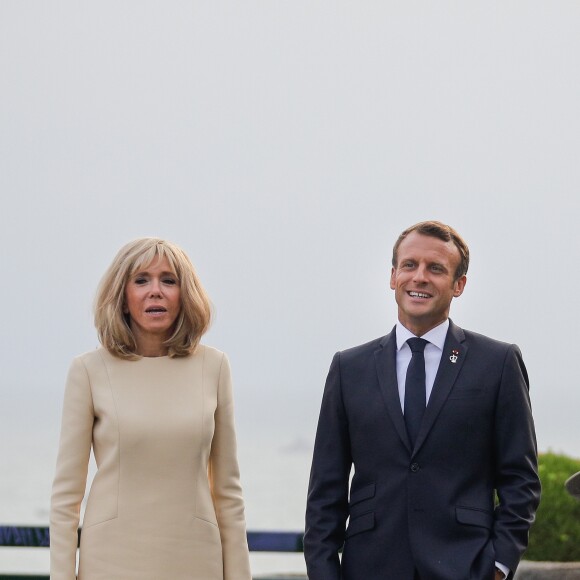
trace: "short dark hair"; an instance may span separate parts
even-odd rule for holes
[[[395,243],[393,249],[392,264],[395,268],[398,260],[397,255],[399,247],[402,242],[410,233],[415,232],[427,236],[434,237],[446,242],[452,241],[457,248],[460,254],[460,261],[455,272],[455,281],[467,273],[469,264],[469,249],[466,243],[456,230],[447,225],[437,221],[424,221],[413,225],[404,230],[400,235]]]

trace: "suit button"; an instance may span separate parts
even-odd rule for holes
[[[416,473],[419,471],[420,467],[418,463],[412,463],[410,466],[410,468],[411,472]]]

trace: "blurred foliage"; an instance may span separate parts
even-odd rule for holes
[[[531,529],[529,546],[523,557],[527,560],[542,561],[580,561],[580,502],[569,495],[564,486],[565,481],[572,475],[580,470],[580,460],[549,452],[539,455],[539,471],[542,484],[542,493],[541,502],[536,516],[536,520]]]

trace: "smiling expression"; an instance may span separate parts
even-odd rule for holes
[[[166,352],[163,343],[172,335],[174,324],[182,307],[180,297],[181,291],[179,281],[166,258],[161,259],[157,258],[146,267],[132,274],[126,284],[125,293],[124,313],[129,315],[129,323],[137,344],[137,353],[146,356],[158,356]]]
[[[452,241],[446,242],[435,237],[425,235],[412,231],[401,243],[397,252],[397,264],[391,270],[390,286],[395,292],[395,297],[398,307],[398,318],[403,325],[417,336],[421,336],[448,318],[452,299],[461,295],[466,283],[466,275],[455,279],[456,269],[460,262],[460,252]]]

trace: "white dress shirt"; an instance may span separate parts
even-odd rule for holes
[[[439,366],[443,352],[443,348],[449,326],[449,321],[448,319],[419,338],[429,341],[424,350],[426,383],[426,402],[428,403]],[[396,331],[397,350],[396,353],[396,366],[398,386],[401,408],[404,414],[405,382],[407,369],[412,356],[411,350],[406,341],[411,338],[416,336],[399,322],[397,322]]]

